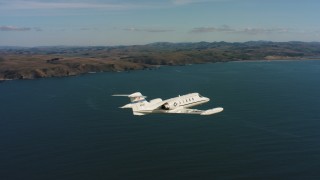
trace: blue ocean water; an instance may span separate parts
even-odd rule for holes
[[[117,73],[98,73],[74,77],[16,81],[0,83],[0,179],[8,180],[25,179],[60,179],[220,179],[320,179],[320,61],[265,61],[261,62],[235,62],[169,67],[162,67],[156,70],[137,71]],[[111,97],[117,93],[131,93],[139,91],[151,99],[159,97],[164,99],[196,91],[212,100],[197,109],[206,109],[219,106],[225,107],[223,112],[212,116],[156,114],[141,117],[133,116],[129,109],[117,108],[128,103],[128,99],[123,97]]]

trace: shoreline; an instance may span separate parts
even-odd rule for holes
[[[136,71],[141,71],[156,70],[162,67],[184,66],[186,66],[200,64],[228,63],[229,62],[241,63],[260,62],[284,62],[303,61],[316,61],[320,60],[320,59],[312,59],[304,58],[306,59],[301,58],[303,59],[289,59],[269,60],[250,60],[232,61],[216,62],[198,63],[188,64],[180,65],[182,64],[176,65],[163,65],[149,66],[148,68],[138,69],[132,69],[120,71],[111,70],[107,71],[90,71],[77,74],[74,74],[62,76],[58,75],[56,76],[38,77],[31,78],[15,79],[8,79],[10,78],[4,79],[0,79],[0,83],[3,83],[7,81],[22,80],[33,80],[37,79],[56,78],[65,78],[74,76],[78,76],[90,74],[107,73],[120,73]]]
[[[298,42],[280,42],[251,41],[242,43],[214,42],[182,43],[155,43],[143,45],[104,47],[103,46],[73,47],[58,46],[54,47],[16,48],[0,48],[0,80],[33,79],[55,77],[65,77],[97,72],[116,72],[152,69],[162,66],[183,66],[193,64],[199,64],[225,62],[282,61],[315,60],[320,59],[320,43]]]
[[[289,61],[287,62],[296,61],[316,61],[320,60],[320,58],[313,58],[315,59],[311,58],[313,59],[309,58],[311,59],[307,58],[303,58],[299,59],[281,59],[265,60],[267,59],[259,60],[249,60],[233,61],[228,61],[231,62],[240,62],[238,63],[247,62],[284,62]]]

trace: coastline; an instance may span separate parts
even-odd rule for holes
[[[229,61],[231,62],[235,62],[239,63],[246,62],[285,62],[300,61],[311,61],[316,60],[314,61],[320,60],[320,58],[300,58],[298,59],[278,59],[268,60],[264,59],[260,60],[250,60],[234,61]]]
[[[179,65],[158,65],[156,66],[142,65],[143,68],[128,68],[130,69],[125,68],[121,70],[117,69],[111,69],[104,71],[94,71],[80,72],[77,74],[72,74],[62,75],[58,73],[59,74],[54,75],[39,77],[41,76],[28,76],[24,78],[17,78],[13,79],[7,78],[8,79],[0,78],[0,83],[3,83],[7,81],[20,80],[30,80],[44,78],[53,78],[77,76],[81,75],[92,74],[100,73],[111,72],[116,73],[114,72],[120,73],[133,71],[142,70],[155,70],[162,67],[169,66],[184,66],[198,64],[216,63],[220,63],[222,62],[208,62],[206,63],[199,63]],[[302,61],[315,61],[320,60],[320,58],[318,59],[310,59],[304,58],[306,59],[289,59],[269,60],[251,60],[231,61],[227,61],[221,63],[224,63],[230,62],[239,63],[258,62],[283,62]]]
[[[320,43],[294,42],[269,42],[251,41],[242,43],[213,42],[185,43],[155,43],[144,45],[121,46],[111,47],[63,47],[65,46],[49,47],[19,48],[0,48],[0,81],[8,80],[29,79],[76,76],[83,74],[101,72],[118,72],[140,70],[153,69],[162,66],[183,66],[193,64],[199,64],[225,62],[241,62],[264,61],[288,61],[311,60],[320,60]]]

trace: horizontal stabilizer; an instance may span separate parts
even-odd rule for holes
[[[119,108],[132,108],[132,104],[130,103],[128,104],[127,104]]]
[[[127,97],[131,95],[127,94],[129,95],[123,94],[115,94],[111,96],[120,96]]]
[[[146,98],[146,96],[144,96],[139,92],[134,92],[136,93],[128,94],[115,94],[111,96],[120,96],[132,98],[133,96],[133,98],[136,97],[141,97]]]

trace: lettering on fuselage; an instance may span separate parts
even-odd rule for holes
[[[189,107],[204,103],[206,100],[202,98],[203,97],[198,94],[194,94],[190,95],[187,95],[178,97],[170,100],[162,106],[162,109],[168,110],[170,109],[174,109],[181,106],[184,107]]]
[[[185,106],[190,105],[198,102],[195,100],[195,98],[198,99],[196,97],[194,98],[195,97],[191,97],[187,98],[184,98],[174,103],[178,105],[179,103],[179,106]]]

